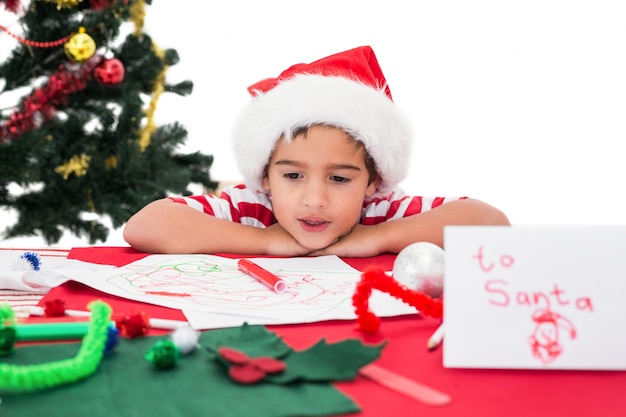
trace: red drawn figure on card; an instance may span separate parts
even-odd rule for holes
[[[529,337],[533,355],[539,359],[546,365],[556,359],[562,352],[561,335],[564,331],[571,339],[576,339],[576,331],[575,327],[571,321],[565,317],[548,309],[540,309],[533,313],[532,318],[536,325],[532,335]]]

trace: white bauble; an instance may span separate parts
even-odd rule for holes
[[[429,242],[415,242],[404,248],[397,256],[393,266],[393,276],[396,281],[410,289],[422,292],[434,298],[440,297],[443,292],[443,279],[445,267],[445,252],[441,247]]]

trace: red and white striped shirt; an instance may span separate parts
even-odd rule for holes
[[[184,204],[210,215],[234,222],[264,228],[276,223],[270,198],[266,193],[253,191],[242,184],[234,186],[225,187],[219,197],[214,195],[199,195],[184,197],[168,197],[174,201]],[[401,188],[397,187],[385,197],[367,200],[363,203],[361,218],[359,223],[365,225],[374,225],[389,220],[402,218],[421,213],[437,207],[447,202],[467,197],[433,197],[409,196]]]

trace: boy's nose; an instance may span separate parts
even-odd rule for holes
[[[304,191],[303,200],[303,205],[311,207],[326,207],[328,200],[326,185],[321,183],[317,181],[308,182]]]

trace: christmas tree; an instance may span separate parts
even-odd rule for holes
[[[16,40],[15,47],[0,65],[0,96],[18,95],[11,106],[0,109],[0,205],[17,212],[17,221],[2,232],[5,238],[40,235],[49,245],[58,242],[65,232],[87,238],[90,244],[106,240],[109,230],[102,220],[108,217],[114,228],[121,227],[134,212],[149,202],[169,194],[189,195],[190,184],[200,184],[209,190],[217,187],[208,174],[214,157],[198,152],[185,154],[178,151],[188,135],[186,129],[177,122],[157,127],[153,115],[161,93],[190,94],[194,84],[189,80],[171,86],[166,79],[167,69],[179,62],[179,56],[174,49],[161,49],[143,29],[144,18],[151,2],[147,0],[32,0],[28,3],[20,0],[0,0],[0,5],[15,15],[17,24],[0,24],[0,36],[10,36]]]

